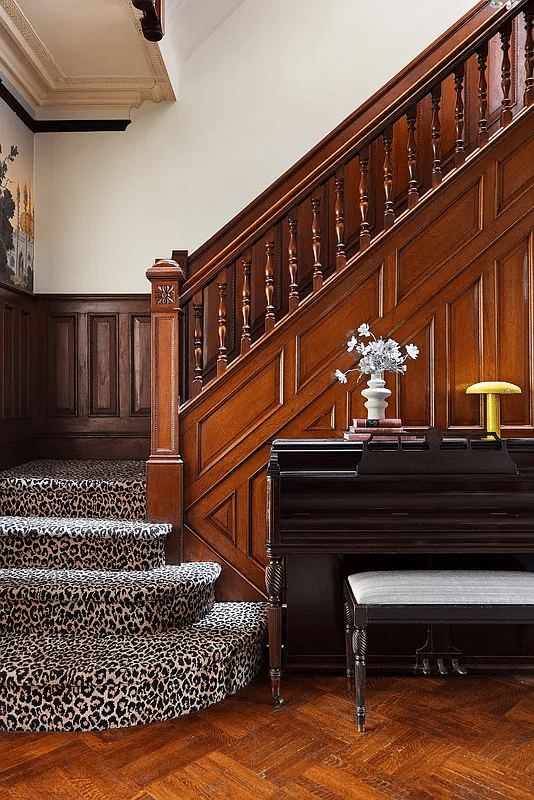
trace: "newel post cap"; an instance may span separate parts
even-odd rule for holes
[[[522,389],[518,386],[508,382],[500,381],[488,381],[486,382],[480,382],[469,386],[466,390],[466,394],[498,394],[521,393]]]

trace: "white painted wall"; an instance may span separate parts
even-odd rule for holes
[[[36,292],[112,293],[149,291],[144,272],[156,257],[168,257],[174,248],[192,252],[460,17],[473,5],[472,0],[279,0],[245,0],[180,67],[177,104],[146,104],[132,113],[132,124],[122,133],[37,134],[36,138]],[[172,41],[172,30],[177,20],[167,20],[166,48]]]

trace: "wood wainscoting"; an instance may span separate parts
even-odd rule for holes
[[[149,295],[30,295],[0,286],[2,314],[0,340],[3,356],[1,392],[2,410],[0,425],[0,468],[38,458],[89,459],[127,458],[146,459],[150,452],[150,304]]]

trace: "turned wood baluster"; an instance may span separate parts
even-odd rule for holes
[[[298,269],[298,253],[296,236],[297,232],[297,219],[289,219],[289,242],[288,249],[290,281],[289,302],[289,312],[291,313],[297,309],[299,304],[298,285],[297,281]]]
[[[393,128],[390,126],[383,131],[384,161],[383,169],[384,181],[384,193],[385,197],[384,210],[384,230],[388,229],[395,223],[395,217],[393,199],[393,173],[392,154]]]
[[[525,49],[525,70],[526,76],[524,98],[524,105],[529,107],[534,101],[534,38],[533,34],[534,22],[534,4],[532,3],[524,10],[525,28],[526,32]]]
[[[455,151],[455,166],[457,167],[464,163],[465,159],[464,123],[464,112],[463,87],[465,72],[465,65],[462,63],[456,66],[454,70],[454,78],[456,98],[455,105],[455,130],[456,134]]]
[[[441,133],[440,112],[441,90],[441,83],[440,83],[431,88],[432,119],[431,126],[431,133],[432,153],[433,157],[432,164],[432,187],[436,188],[442,181],[441,154]]]
[[[407,147],[408,155],[408,171],[409,175],[408,188],[408,208],[410,209],[416,206],[419,200],[419,196],[417,186],[416,170],[417,162],[417,146],[415,134],[417,114],[417,105],[414,105],[407,110],[406,115],[408,127],[408,143]]]
[[[311,202],[312,206],[312,247],[314,259],[313,272],[313,292],[319,291],[323,284],[323,279],[322,264],[320,263],[321,249],[320,211],[320,198],[312,198]]]
[[[344,179],[335,177],[335,209],[336,247],[336,272],[342,271],[346,264],[346,257],[344,237],[345,233],[344,214]]]
[[[274,330],[275,324],[275,311],[273,303],[274,295],[274,267],[273,263],[274,241],[266,241],[265,245],[266,249],[265,280],[265,289],[267,304],[266,303],[265,326],[265,332],[266,334]]]
[[[360,250],[364,250],[369,246],[371,238],[370,233],[370,226],[368,218],[369,206],[369,187],[368,176],[369,154],[369,147],[365,146],[358,154],[360,170],[360,175],[359,194],[360,200],[359,204],[361,219],[359,240],[360,242]]]
[[[194,335],[194,376],[192,382],[192,397],[196,397],[201,392],[203,383],[203,294],[201,290],[193,296]]]
[[[510,41],[512,29],[510,20],[500,32],[501,43],[501,47],[503,54],[501,70],[501,83],[503,96],[500,120],[501,127],[507,126],[512,120],[512,115],[510,94],[511,86],[511,64],[509,55],[510,45]]]
[[[224,270],[217,276],[217,283],[219,300],[218,309],[218,334],[219,344],[217,360],[217,376],[221,376],[226,371],[227,363],[226,332],[227,334],[227,305],[226,301],[227,293],[227,280],[226,271]]]
[[[247,353],[250,349],[251,344],[250,325],[251,302],[250,293],[250,279],[252,259],[249,257],[242,260],[243,274],[242,299],[242,315],[243,323],[241,341],[241,355]]]
[[[478,146],[483,147],[488,141],[489,136],[487,115],[488,103],[487,89],[488,90],[486,75],[488,54],[488,43],[484,42],[478,49],[476,55],[479,74],[478,87]]]

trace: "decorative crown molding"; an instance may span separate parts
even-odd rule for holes
[[[0,71],[19,94],[36,110],[40,107],[52,107],[58,110],[91,109],[128,109],[139,106],[145,99],[155,102],[176,100],[175,95],[158,44],[146,40],[143,35],[140,14],[132,5],[130,0],[123,0],[125,17],[132,20],[132,37],[137,37],[136,46],[137,50],[141,41],[144,63],[140,61],[137,75],[83,75],[83,64],[79,64],[82,74],[70,75],[64,73],[52,55],[48,46],[38,35],[16,0],[0,0]],[[53,13],[54,4],[48,4],[49,12]]]

